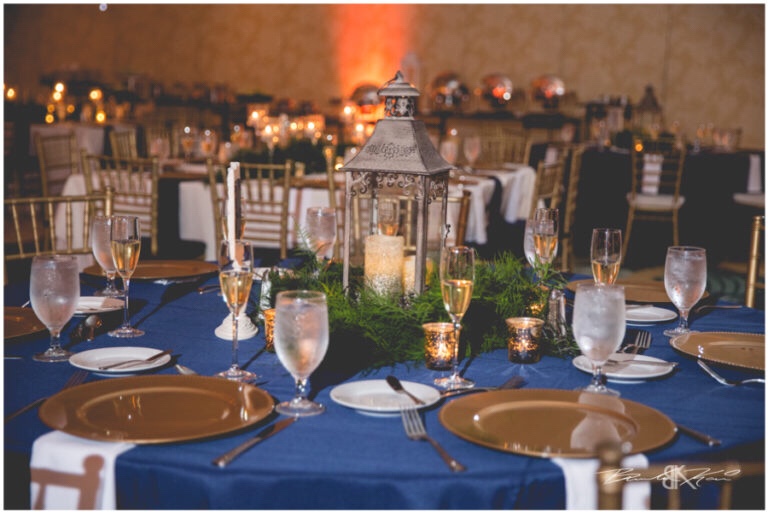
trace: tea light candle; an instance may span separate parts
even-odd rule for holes
[[[404,249],[404,238],[398,236],[376,235],[370,235],[366,238],[365,245],[364,272],[366,284],[377,293],[383,295],[393,295],[402,294],[402,284]]]
[[[427,323],[422,326],[425,336],[425,364],[427,368],[434,370],[450,370],[452,367],[453,358],[456,348],[456,341],[454,328],[453,324],[446,322],[435,322],[433,323]]]
[[[525,364],[539,362],[541,355],[539,348],[539,336],[544,323],[542,319],[527,317],[518,317],[505,319],[510,336],[508,339],[508,357],[511,362],[521,363]]]

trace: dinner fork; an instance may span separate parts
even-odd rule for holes
[[[427,434],[424,425],[417,409],[412,406],[404,406],[400,408],[401,416],[406,434],[412,440],[428,441],[432,445],[452,471],[457,472],[466,470],[466,467],[453,458],[432,438]]]
[[[38,399],[26,405],[5,417],[4,422],[7,423],[14,418],[35,407],[43,403],[49,396],[38,398]],[[86,370],[79,370],[70,376],[70,378],[65,383],[61,390],[64,390],[84,382],[87,377],[88,373]]]
[[[640,330],[637,334],[633,344],[627,346],[623,352],[633,354],[638,354],[641,348],[644,350],[650,347],[652,339],[650,331]]]
[[[738,386],[751,383],[760,383],[765,384],[765,378],[752,378],[741,380],[735,380],[727,379],[723,377],[717,373],[709,366],[700,359],[699,358],[698,364],[704,371],[717,381],[722,384],[728,386]]]

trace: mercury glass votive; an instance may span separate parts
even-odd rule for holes
[[[425,364],[427,368],[434,370],[452,370],[453,359],[456,341],[454,326],[451,322],[435,322],[422,324],[425,336]]]
[[[263,311],[264,319],[264,329],[265,339],[266,343],[265,348],[267,351],[274,352],[274,335],[275,313],[275,308],[271,308]]]
[[[541,330],[544,324],[542,319],[527,317],[517,317],[505,319],[510,336],[508,339],[508,357],[511,362],[527,364],[537,362],[541,359],[540,338]]]
[[[402,295],[404,244],[404,238],[399,236],[375,235],[370,235],[366,238],[365,245],[364,270],[366,284],[377,293],[381,295]]]

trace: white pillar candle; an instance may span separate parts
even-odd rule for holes
[[[231,162],[227,174],[227,191],[226,214],[226,227],[225,240],[238,240],[238,231],[236,227],[239,220],[238,218],[240,214],[239,208],[239,194],[240,166],[240,162]]]
[[[399,236],[375,235],[370,235],[366,238],[365,245],[364,272],[367,285],[377,293],[391,295],[402,295],[403,264],[404,252],[404,238]]]

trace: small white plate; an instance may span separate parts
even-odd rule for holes
[[[95,349],[77,353],[70,357],[69,361],[73,366],[100,374],[112,376],[136,373],[163,366],[171,360],[171,355],[167,354],[153,361],[101,371],[100,367],[125,361],[137,359],[145,359],[163,351],[158,349],[145,347],[127,347],[114,347]]]
[[[677,313],[668,309],[651,306],[642,305],[638,306],[628,306],[626,310],[626,322],[629,324],[648,324],[666,322],[673,320],[677,318]]]
[[[79,298],[77,306],[74,315],[87,315],[97,313],[102,313],[119,310],[123,309],[125,300],[111,297],[83,296]]]
[[[669,374],[674,368],[672,364],[662,366],[638,364],[632,364],[631,360],[658,362],[665,362],[664,360],[643,355],[635,354],[615,353],[611,355],[611,359],[623,362],[621,364],[607,365],[603,367],[603,372],[609,382],[626,383],[636,383],[645,380],[660,377]],[[573,365],[580,370],[592,375],[592,366],[590,361],[585,356],[581,355],[573,359]]]
[[[400,407],[404,405],[415,405],[411,398],[404,394],[394,391],[384,379],[379,380],[368,380],[352,382],[340,385],[333,388],[330,394],[331,398],[338,404],[355,409],[359,413],[372,416],[388,416],[399,415]],[[427,385],[406,381],[401,381],[404,389],[408,391],[425,402],[427,404],[419,407],[427,407],[439,401],[441,397],[437,389]]]

